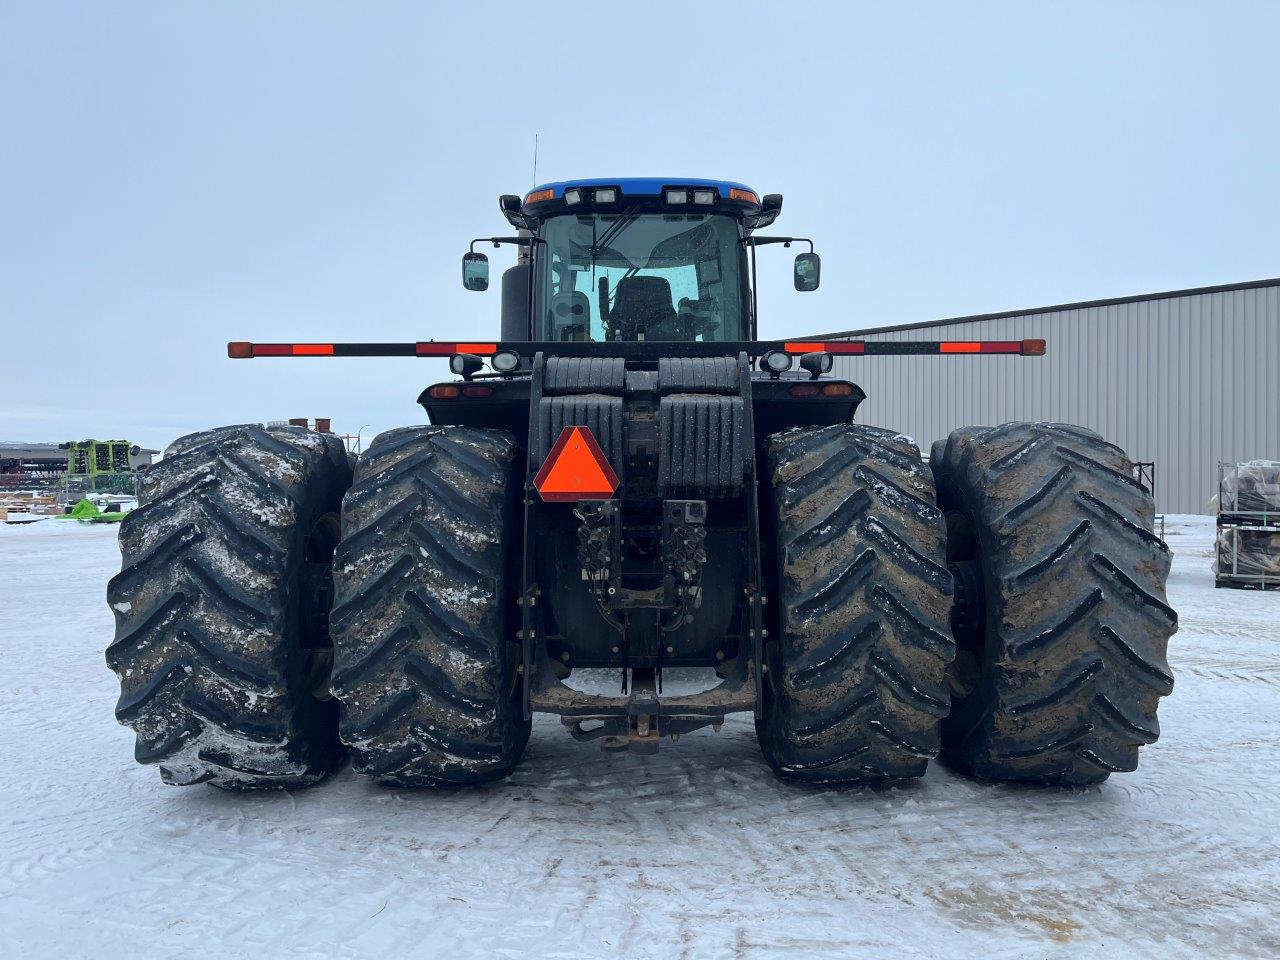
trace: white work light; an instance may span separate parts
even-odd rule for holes
[[[693,190],[692,195],[693,203],[697,205],[710,205],[714,203],[715,199],[715,190],[704,189],[702,190]]]
[[[608,187],[610,188],[597,188],[594,193],[594,199],[597,204],[611,204],[617,201],[618,192],[616,188]]]
[[[666,190],[665,199],[668,204],[684,204],[688,203],[688,190]]]
[[[792,365],[792,357],[788,354],[782,351],[774,350],[766,353],[763,358],[764,365],[771,373],[779,374],[790,369]]]
[[[566,205],[574,205],[579,204],[582,200],[582,190],[574,188],[565,191],[564,198]]]
[[[515,371],[518,367],[520,363],[520,356],[514,352],[508,351],[502,351],[497,353],[490,358],[490,364],[495,371],[501,374],[507,374]]]

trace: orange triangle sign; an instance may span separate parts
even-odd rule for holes
[[[564,428],[549,452],[534,481],[535,486],[544,501],[555,502],[611,498],[618,486],[618,478],[590,429],[584,426],[570,426]]]

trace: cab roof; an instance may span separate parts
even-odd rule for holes
[[[665,186],[709,187],[717,188],[722,196],[727,196],[731,189],[746,190],[759,197],[758,192],[743,183],[717,179],[666,177],[634,177],[630,178],[603,178],[577,179],[539,184],[525,194],[551,189],[553,198],[562,198],[566,189],[581,187],[617,186],[624,196],[659,196]]]

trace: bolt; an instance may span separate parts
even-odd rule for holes
[[[615,654],[619,653],[619,647],[615,645],[611,648],[611,652]]]
[[[769,634],[769,630],[765,629],[762,628],[761,633],[762,637],[768,638]]]
[[[713,723],[712,726],[713,732],[718,733],[722,730],[722,723]]]
[[[568,651],[564,651],[561,656],[562,661],[566,662],[570,660],[572,654]]]
[[[715,653],[716,660],[721,661],[725,658],[724,652],[718,649]]]
[[[616,589],[613,587],[609,587],[608,589],[608,593],[609,595],[613,595],[616,593]]]
[[[519,629],[514,633],[518,639],[524,639],[524,631]]]
[[[670,645],[669,644],[666,648],[666,653],[671,654],[675,653],[674,652],[674,647]]]

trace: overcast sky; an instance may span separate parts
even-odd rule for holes
[[[47,440],[117,437],[157,446],[193,429],[251,420],[331,416],[337,429],[372,431],[423,420],[416,393],[448,372],[440,360],[226,360],[226,340],[408,340],[496,335],[499,295],[463,291],[458,260],[472,237],[504,231],[495,198],[531,186],[533,134],[540,134],[539,180],[632,175],[724,177],[787,197],[777,229],[814,237],[824,261],[822,290],[796,295],[782,250],[762,251],[762,336],[806,334],[1280,275],[1280,78],[1276,56],[1280,3],[923,4],[731,3],[123,3],[0,2],[0,439]]]

